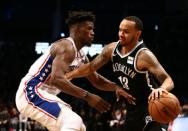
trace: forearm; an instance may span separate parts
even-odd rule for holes
[[[91,83],[97,88],[97,89],[105,91],[114,91],[120,86],[117,86],[117,84],[105,78],[99,74],[97,74],[97,76],[95,80],[93,80],[95,81]]]
[[[104,83],[100,85],[98,85],[94,86],[98,89],[105,91],[115,91],[116,89],[117,88],[118,88],[116,84],[112,82],[108,83]]]
[[[161,87],[167,90],[167,91],[171,91],[174,87],[174,85],[173,80],[169,77],[167,77],[163,82],[160,87]]]
[[[54,78],[56,79],[51,82],[51,83],[59,89],[65,93],[78,98],[83,99],[84,99],[85,95],[86,95],[87,91],[73,84],[68,80],[64,78],[60,77],[62,78]]]
[[[87,76],[95,71],[93,70],[91,65],[92,64],[88,63],[86,64],[85,64],[80,67],[79,68],[67,73],[66,76],[67,79],[79,78],[82,77]]]

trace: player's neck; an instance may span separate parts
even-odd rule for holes
[[[69,38],[70,36],[73,40],[78,51],[79,50],[83,47],[83,46],[82,42],[76,37],[75,36],[74,34],[70,34]]]
[[[136,48],[134,47],[138,44],[138,40],[137,42],[133,42],[129,44],[122,46],[121,50],[121,54],[124,55],[128,53],[134,48]]]

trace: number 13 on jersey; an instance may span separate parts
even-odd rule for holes
[[[130,90],[130,89],[128,85],[128,78],[127,77],[119,76],[118,78],[120,81],[123,87],[124,88],[128,90]]]

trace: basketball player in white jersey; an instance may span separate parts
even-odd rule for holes
[[[94,37],[94,26],[95,16],[90,12],[73,12],[67,20],[67,25],[68,23],[70,33],[70,37],[59,40],[53,43],[47,51],[38,59],[35,62],[30,68],[28,73],[22,79],[16,94],[16,105],[20,113],[24,114],[23,115],[39,122],[49,130],[52,131],[85,131],[86,129],[84,124],[82,120],[79,115],[72,111],[70,105],[64,102],[56,96],[60,91],[81,99],[85,100],[92,107],[101,112],[107,111],[110,107],[109,103],[105,101],[100,97],[85,90],[73,84],[68,80],[64,76],[65,73],[73,70],[88,61],[85,55],[80,49],[87,44],[89,47]],[[130,100],[135,99],[130,95],[128,94],[116,85],[95,72],[93,74],[87,77],[90,82],[99,89],[107,91],[115,91],[118,98],[120,95]]]
[[[101,54],[97,56],[94,60],[69,73],[65,74],[68,79],[86,76],[91,73],[98,69],[106,63],[111,60],[114,74],[118,80],[123,89],[134,97],[136,98],[136,105],[134,105],[127,103],[126,104],[127,111],[125,123],[126,123],[125,128],[126,131],[162,131],[160,124],[152,120],[151,116],[149,116],[148,109],[148,99],[156,99],[165,92],[166,93],[174,88],[174,84],[172,79],[159,62],[154,54],[148,49],[140,38],[143,28],[143,23],[138,17],[134,16],[129,16],[124,18],[121,22],[119,26],[119,40],[111,43],[105,46]],[[154,81],[154,76],[158,80],[159,86]]]

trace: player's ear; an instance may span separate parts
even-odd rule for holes
[[[140,31],[137,31],[136,35],[137,39],[139,39],[141,35],[142,31],[138,30]]]

